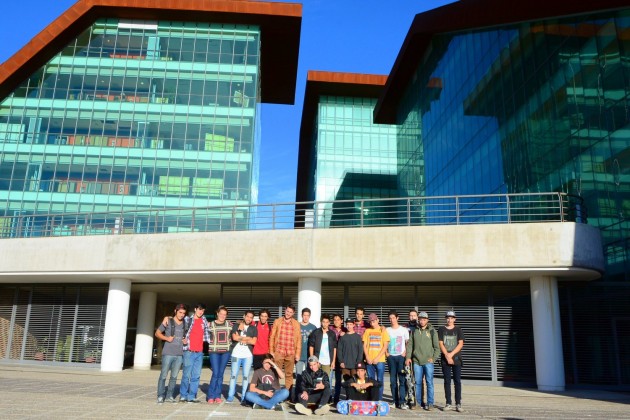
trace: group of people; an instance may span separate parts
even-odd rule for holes
[[[215,321],[205,321],[205,304],[197,304],[189,317],[185,305],[178,304],[173,317],[165,317],[154,335],[164,342],[162,353],[162,367],[158,383],[158,403],[175,402],[174,391],[178,373],[183,363],[179,402],[198,403],[197,397],[205,343],[207,344],[212,373],[206,397],[207,404],[222,404],[221,391],[226,364],[231,360],[231,372],[226,403],[235,401],[238,375],[242,375],[241,404],[252,404],[256,408],[282,410],[281,403],[290,398],[299,414],[321,414],[328,412],[330,402],[337,404],[344,388],[346,399],[362,401],[379,401],[383,400],[385,363],[389,366],[391,394],[395,406],[400,409],[416,409],[408,397],[406,372],[412,371],[416,380],[415,399],[420,407],[431,411],[435,404],[433,383],[434,365],[440,357],[444,380],[447,410],[452,408],[451,377],[455,384],[455,409],[461,412],[461,351],[464,344],[463,329],[455,325],[456,317],[454,311],[447,311],[445,325],[437,329],[430,323],[427,312],[410,311],[407,326],[401,325],[396,311],[389,312],[389,327],[381,326],[378,316],[373,312],[364,320],[364,308],[356,307],[354,318],[343,319],[341,315],[321,315],[319,328],[310,322],[311,312],[307,307],[301,311],[301,322],[294,318],[294,305],[285,306],[284,314],[270,325],[270,312],[263,309],[258,314],[259,321],[254,322],[254,311],[246,310],[239,322],[227,321],[228,309],[224,306],[217,307]],[[426,385],[426,403],[424,399],[423,380]],[[250,381],[249,376],[252,365],[255,370]],[[166,388],[166,380],[170,373],[169,384]]]

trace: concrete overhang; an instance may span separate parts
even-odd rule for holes
[[[102,283],[114,278],[126,278],[136,283],[161,284],[294,282],[301,277],[318,277],[325,281],[457,282],[522,281],[535,276],[554,276],[561,280],[587,281],[599,278],[604,269],[604,259],[599,229],[587,225],[566,223],[548,223],[319,229],[104,236],[15,239],[0,240],[0,283]]]

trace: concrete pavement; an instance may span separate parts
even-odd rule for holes
[[[221,418],[250,419],[296,419],[300,417],[290,406],[285,404],[283,412],[271,412],[264,410],[254,410],[235,404],[207,405],[202,390],[198,395],[201,404],[168,403],[156,404],[156,387],[159,370],[148,371],[126,370],[120,373],[103,373],[96,369],[47,367],[28,364],[20,365],[2,363],[0,367],[0,414],[4,419],[31,418],[62,419],[74,418],[95,419],[146,419],[165,418],[198,419]],[[545,393],[530,389],[472,385],[463,384],[463,401],[464,413],[436,410],[430,413],[425,411],[407,411],[392,409],[388,417],[392,419],[407,419],[411,418],[444,419],[450,418],[465,419],[485,418],[490,419],[630,419],[630,394],[589,390],[572,390],[562,393]],[[440,408],[444,403],[443,386],[436,382],[436,403]],[[204,367],[201,378],[201,389],[205,392],[210,375],[209,369]],[[327,418],[343,418],[332,409]],[[386,377],[385,395],[389,397],[389,385]],[[228,374],[224,381],[224,395],[227,390]]]

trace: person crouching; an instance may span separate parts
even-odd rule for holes
[[[326,414],[330,408],[328,404],[331,396],[330,382],[328,374],[322,370],[318,359],[315,355],[308,358],[308,369],[303,372],[301,379],[301,393],[295,406],[296,412],[306,415],[314,414],[308,406],[309,402],[318,405],[314,412],[315,414],[322,415]]]
[[[346,391],[347,400],[362,401],[378,401],[379,397],[379,389],[380,385],[378,381],[368,378],[366,368],[363,362],[359,362],[356,366],[356,374],[348,379],[344,384]]]

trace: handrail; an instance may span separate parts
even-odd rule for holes
[[[105,235],[252,230],[343,228],[385,226],[461,225],[470,224],[501,223],[561,222],[570,221],[585,224],[587,220],[586,209],[582,198],[558,192],[543,193],[499,194],[417,197],[278,203],[272,204],[242,205],[155,209],[85,213],[37,213],[0,216],[0,238]]]

